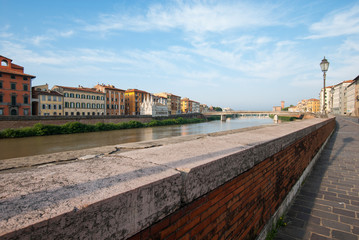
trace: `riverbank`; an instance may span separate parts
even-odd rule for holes
[[[107,131],[116,130],[147,127],[164,126],[183,124],[187,124],[205,122],[205,119],[194,118],[190,118],[186,119],[181,117],[176,119],[154,120],[147,123],[143,123],[138,121],[133,121],[117,123],[105,123],[99,122],[95,124],[86,124],[78,122],[69,122],[63,125],[55,125],[38,123],[31,127],[26,127],[18,129],[6,129],[0,132],[0,138],[16,138],[38,136],[44,136],[64,134],[82,133],[91,132]]]

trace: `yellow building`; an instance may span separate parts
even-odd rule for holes
[[[63,115],[63,95],[55,91],[49,90],[48,88],[48,84],[44,84],[46,85],[34,86],[32,89],[32,115],[47,116],[56,116]]]
[[[146,99],[150,98],[151,94],[147,92],[141,90],[135,89],[127,89],[125,93],[125,114],[128,115],[140,115],[141,109],[140,110],[141,103],[143,103],[145,99]]]
[[[83,115],[81,116],[90,115],[105,115],[105,94],[95,89],[91,88],[85,88],[81,86],[77,88],[73,87],[55,86],[51,89],[63,94],[64,100],[64,116],[72,116],[76,115],[78,116]]]
[[[314,98],[312,99],[308,99],[307,102],[307,110],[308,112],[312,112],[315,113],[320,112],[320,100],[318,99],[314,99]]]
[[[193,106],[193,101],[188,98],[185,98],[181,99],[181,112],[184,113],[192,113],[193,109],[192,110]]]

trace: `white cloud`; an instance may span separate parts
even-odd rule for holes
[[[187,32],[201,33],[210,32],[221,32],[232,29],[268,26],[275,25],[284,25],[279,20],[279,14],[274,14],[276,7],[265,4],[252,5],[236,2],[231,4],[202,2],[197,1],[187,2],[178,1],[172,4],[164,5],[159,4],[150,6],[146,12],[142,15],[130,16],[125,13],[109,14],[104,14],[100,15],[99,23],[85,26],[85,31],[106,32],[116,30],[146,31],[151,30],[168,30],[177,28]]]
[[[342,10],[340,11],[336,11],[332,12],[325,17],[322,21],[315,23],[310,26],[310,30],[314,34],[305,38],[306,39],[317,39],[329,37],[333,37],[347,35],[355,35],[359,34],[359,4],[349,9]]]

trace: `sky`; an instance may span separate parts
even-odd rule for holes
[[[323,85],[323,75],[319,65],[324,56],[330,61],[326,85],[333,85],[345,80],[351,80],[359,75],[359,1],[326,1],[322,0],[308,1],[299,0],[265,1],[247,1],[237,0],[203,1],[108,0],[104,1],[82,0],[71,1],[57,0],[0,0],[0,54],[13,60],[13,63],[24,66],[25,73],[37,76],[32,82],[33,86],[48,83],[50,87],[54,85],[92,87],[98,83],[110,84],[123,90],[135,88],[152,93],[167,92],[194,100],[212,106],[229,107],[236,110],[272,110],[272,106],[280,106],[280,101],[285,101],[285,106],[296,105],[301,99],[319,98],[319,92]]]

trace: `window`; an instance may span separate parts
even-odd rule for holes
[[[74,114],[74,112],[71,112],[71,116],[75,115]]]
[[[55,103],[53,106],[54,111],[55,110],[57,109],[57,105]]]
[[[27,77],[23,77],[23,81],[24,79],[25,81],[29,79]]]
[[[4,112],[2,108],[0,108],[0,115],[4,115]]]
[[[15,75],[13,73],[11,76],[11,79],[16,79]]]
[[[83,93],[81,96],[81,99],[85,99],[85,95]]]
[[[3,88],[3,83],[4,82],[0,81],[0,89]]]
[[[91,106],[90,103],[87,103],[87,107],[88,109],[92,107]]]
[[[80,94],[76,94],[76,98],[80,98]]]
[[[64,93],[64,97],[69,97],[69,94],[68,93]]]
[[[29,100],[27,99],[29,99],[27,95],[25,95],[24,98],[24,104],[28,104],[29,102]]]
[[[11,105],[16,105],[17,101],[16,100],[16,95],[12,95],[11,98]]]
[[[76,108],[80,108],[80,103],[77,102],[76,104]]]
[[[2,60],[1,62],[1,66],[3,66],[7,67],[8,66],[8,62],[6,60]]]
[[[95,100],[95,96],[92,96],[92,99]]]
[[[80,112],[77,112],[76,115],[80,115]]]
[[[93,102],[92,106],[93,110],[95,108],[95,104]]]
[[[51,101],[51,96],[49,94],[47,100],[50,101]]]
[[[62,109],[62,105],[59,104],[58,107],[59,111],[60,110]],[[61,115],[61,114],[60,113],[60,115]]]
[[[96,100],[100,100],[100,96],[98,96],[97,95]]]
[[[70,102],[70,108],[74,108],[74,106],[75,106],[73,102]]]
[[[44,104],[42,104],[42,109],[46,109],[46,105]]]
[[[42,95],[42,101],[45,101],[46,100],[46,96],[44,95]]]
[[[83,117],[85,114],[85,112],[82,112]]]
[[[70,97],[73,98],[74,98],[74,94],[72,93],[70,93]]]
[[[23,84],[23,89],[24,91],[28,91],[28,85],[27,84]]]
[[[50,103],[49,105],[48,103],[48,109],[51,109],[52,108]]]
[[[68,116],[68,112],[65,112],[65,116]]]
[[[65,102],[65,108],[69,108],[69,102]]]
[[[16,83],[11,83],[11,88],[12,90],[16,90]]]
[[[55,96],[53,96],[53,101],[57,101],[57,97]]]
[[[109,101],[109,98],[107,98],[107,101]]]
[[[100,107],[100,104],[97,104],[97,109],[101,108]]]
[[[90,95],[87,95],[86,98],[89,99],[90,99]]]
[[[109,104],[107,104],[107,109],[109,109]]]
[[[3,96],[4,95],[0,94],[0,103],[3,102]]]
[[[29,115],[29,109],[24,109],[24,114],[25,116]]]
[[[86,108],[86,107],[85,103],[81,103],[81,108],[84,108],[82,109]]]
[[[56,116],[57,114],[57,112],[54,112],[53,115]]]

